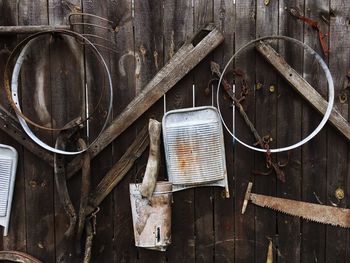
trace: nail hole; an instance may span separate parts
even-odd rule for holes
[[[290,77],[292,77],[292,74],[289,74]]]
[[[157,227],[157,231],[156,235],[157,243],[160,242],[160,227]]]

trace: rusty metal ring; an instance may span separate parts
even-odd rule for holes
[[[247,43],[237,50],[235,54],[229,60],[224,68],[219,80],[217,88],[217,106],[219,115],[223,124],[225,128],[232,137],[244,146],[252,150],[260,152],[265,152],[275,153],[287,151],[294,149],[301,146],[309,141],[320,132],[328,120],[332,110],[334,102],[334,85],[332,77],[329,69],[327,65],[318,53],[309,46],[301,41],[291,37],[275,35],[276,36],[271,36],[261,37],[251,41]],[[265,40],[282,40],[296,44],[303,47],[303,49],[308,51],[312,55],[313,55],[320,65],[326,76],[328,84],[328,104],[327,109],[321,121],[314,131],[302,140],[292,145],[280,148],[270,149],[263,149],[252,146],[242,141],[234,135],[232,131],[228,127],[223,118],[220,108],[220,98],[219,96],[221,83],[224,75],[227,69],[233,60],[235,58],[245,49],[259,42]]]
[[[13,90],[14,88],[18,88],[18,78],[14,79],[11,85],[15,85],[15,87],[10,87],[9,71],[9,64],[20,50],[20,48],[24,45],[21,55],[18,58],[15,67],[19,64],[19,72],[20,70],[25,56],[26,50],[24,49],[28,49],[31,42],[38,38],[36,36],[41,36],[44,32],[40,32],[29,37],[25,39],[15,47],[7,61],[5,68],[4,77],[4,84],[6,91],[7,97],[9,101],[12,108],[13,108],[17,115],[19,115],[29,123],[34,126],[41,129],[52,131],[60,131],[71,127],[63,128],[52,128],[41,125],[36,123],[30,119],[22,113],[18,106],[19,104],[18,92]],[[98,102],[93,111],[89,117],[84,118],[78,123],[75,125],[79,125],[87,121],[94,114],[102,100],[103,94],[103,90]],[[72,36],[78,36],[75,34],[81,35],[83,41],[85,37],[78,33],[73,32],[73,34],[66,34]],[[53,31],[44,31],[47,33]],[[66,31],[70,33],[72,31]],[[99,54],[95,53],[97,56]],[[23,54],[23,50],[25,51]],[[66,32],[65,30],[62,31]]]
[[[37,259],[30,255],[26,253],[18,251],[0,251],[0,258],[1,262],[3,260],[14,262],[33,263],[42,263],[42,261],[38,259]]]
[[[112,109],[113,101],[113,89],[111,77],[107,64],[101,54],[93,44],[86,38],[80,34],[75,32],[64,30],[52,30],[48,31],[40,32],[29,37],[25,39],[25,42],[22,41],[16,48],[18,48],[22,45],[26,44],[21,52],[20,56],[18,58],[13,72],[12,83],[12,89],[16,90],[14,94],[9,87],[9,82],[7,74],[7,70],[5,70],[5,87],[7,92],[10,97],[12,102],[17,114],[17,116],[22,127],[29,137],[42,147],[52,152],[62,154],[69,155],[73,155],[78,154],[84,152],[91,147],[91,146],[100,136],[106,127],[110,117]],[[54,148],[48,145],[42,141],[32,132],[27,123],[26,118],[22,117],[22,114],[17,96],[17,90],[19,74],[21,66],[23,62],[23,57],[25,56],[26,50],[30,41],[39,36],[46,34],[50,34],[52,33],[56,33],[68,35],[72,36],[76,36],[86,41],[92,48],[95,53],[98,57],[107,75],[109,84],[109,90],[110,96],[107,114],[105,121],[98,135],[93,142],[87,148],[77,151],[70,151],[70,152]],[[8,64],[10,60],[8,60],[7,63]],[[17,99],[17,102],[13,101]]]

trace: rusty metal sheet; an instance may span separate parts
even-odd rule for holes
[[[216,108],[208,106],[168,111],[165,115],[162,122],[165,152],[169,181],[173,183],[173,191],[177,191],[192,187],[201,186],[216,186],[227,187],[227,176],[222,125]]]

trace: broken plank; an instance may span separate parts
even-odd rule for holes
[[[280,74],[315,108],[321,113],[325,114],[327,107],[328,103],[311,85],[284,60],[271,46],[261,41],[256,45],[256,48],[263,56],[267,61],[271,63]],[[350,141],[350,126],[347,120],[346,120],[334,107],[328,120]]]
[[[117,118],[113,120],[111,124],[102,134],[90,149],[92,159],[132,124],[136,120],[157,101],[205,57],[223,41],[223,36],[220,31],[214,28],[215,29],[205,31],[209,33],[198,43],[195,43],[196,38],[193,38],[193,42],[187,42],[161,70],[157,74],[135,98],[130,102],[126,108]],[[68,178],[81,168],[81,157],[77,157],[67,166],[67,174]]]

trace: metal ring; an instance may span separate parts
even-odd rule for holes
[[[232,133],[226,124],[222,116],[220,108],[219,95],[220,88],[223,76],[225,73],[228,67],[235,57],[245,49],[250,46],[260,41],[278,39],[280,39],[301,45],[305,49],[315,56],[316,60],[318,61],[324,72],[326,76],[328,84],[328,104],[327,109],[321,121],[314,131],[302,140],[292,145],[285,147],[281,148],[269,149],[268,152],[275,153],[282,152],[291,150],[301,146],[311,140],[315,136],[319,133],[326,123],[330,116],[333,107],[334,101],[334,86],[332,77],[329,69],[324,61],[319,54],[310,47],[304,43],[296,39],[290,37],[284,36],[277,36],[271,36],[261,37],[251,41],[246,44],[239,49],[230,59],[226,65],[220,77],[217,89],[217,106],[220,118],[225,128],[229,133],[232,137],[244,146],[252,150],[260,152],[267,152],[267,150],[255,147],[243,142]]]
[[[18,114],[16,114],[22,127],[29,137],[39,145],[49,151],[60,154],[71,155],[79,154],[86,151],[88,149],[96,142],[106,127],[111,114],[113,102],[113,89],[111,77],[108,67],[103,57],[97,49],[87,38],[83,39],[91,46],[96,53],[100,60],[106,72],[108,78],[110,94],[109,106],[105,122],[98,135],[92,143],[86,148],[79,151],[66,151],[57,149],[48,145],[39,139],[31,130],[23,117]],[[32,36],[30,36],[29,41],[24,47],[21,52],[16,62],[13,72],[11,85],[12,95],[15,94],[12,98],[15,102],[15,106],[18,111],[21,112],[21,110],[18,99],[18,96],[16,96],[18,88],[18,81],[20,70],[24,60],[26,53],[29,48],[32,41],[36,37],[45,34],[57,33],[64,34],[71,36],[81,35],[79,33],[63,30],[54,30],[50,31],[46,31],[35,34],[35,37]],[[84,38],[83,36],[80,37]]]
[[[8,59],[5,67],[4,76],[4,85],[8,100],[9,100],[10,104],[14,111],[29,123],[34,126],[38,128],[50,131],[60,131],[71,127],[61,128],[52,128],[40,125],[36,123],[29,118],[20,111],[18,109],[15,102],[16,100],[19,105],[18,98],[18,94],[16,90],[16,92],[12,91],[9,82],[9,65],[12,60],[19,51],[20,48],[32,39],[34,39],[38,36],[43,34],[42,32],[30,36],[25,39],[18,44],[11,53]],[[103,90],[100,97],[98,102],[90,116],[81,120],[75,125],[79,125],[87,121],[95,112],[98,108],[99,105],[102,100],[104,89],[104,84],[103,86]],[[67,31],[67,35],[73,36],[77,36],[79,38],[83,41],[87,38],[83,35],[78,33]],[[94,43],[90,42],[91,44],[87,44],[90,45]],[[45,31],[45,35],[46,33],[49,31]]]

